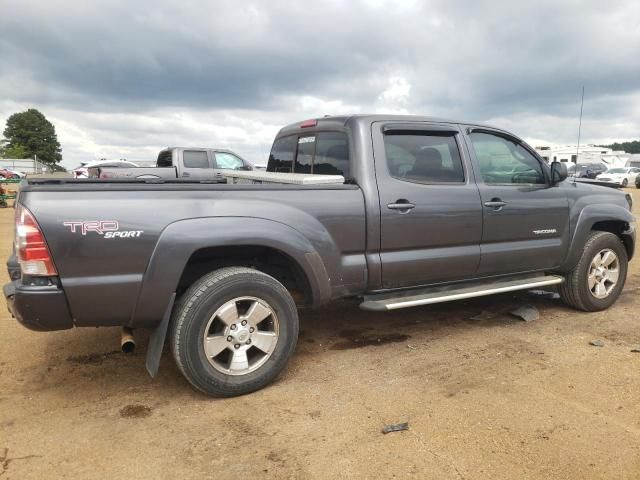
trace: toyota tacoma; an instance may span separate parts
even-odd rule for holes
[[[152,329],[146,366],[153,376],[157,371],[166,336],[179,370],[196,389],[210,395],[231,396],[255,391],[271,382],[284,368],[297,343],[299,307],[319,307],[342,297],[358,297],[365,310],[384,311],[505,292],[556,285],[564,303],[580,311],[598,311],[610,307],[620,295],[634,251],[635,233],[630,198],[618,189],[566,180],[566,164],[547,164],[521,138],[499,128],[417,116],[359,115],[308,120],[285,127],[276,135],[267,170],[292,175],[341,175],[344,183],[294,185],[273,183],[216,184],[193,180],[30,180],[22,186],[16,206],[16,265],[9,261],[15,280],[3,288],[11,313],[27,328],[45,331],[79,327],[114,326]]]

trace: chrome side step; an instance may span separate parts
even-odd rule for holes
[[[427,288],[422,289],[371,295],[365,296],[363,301],[360,305],[360,309],[375,311],[383,311],[451,301],[534,288],[562,283],[565,278],[555,275],[530,275],[525,277],[512,277],[486,281]]]

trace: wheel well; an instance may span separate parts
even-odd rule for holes
[[[592,226],[592,230],[597,231],[603,231],[611,233],[619,237],[625,247],[629,260],[633,257],[634,249],[633,238],[629,235],[624,233],[629,229],[629,224],[622,221],[609,220],[597,222]]]
[[[192,254],[184,268],[177,287],[177,296],[181,295],[193,282],[207,273],[217,269],[232,266],[243,266],[261,271],[275,278],[289,290],[298,305],[311,305],[313,301],[313,294],[308,280],[303,270],[291,257],[276,249],[260,246],[242,246],[211,247],[198,250]]]

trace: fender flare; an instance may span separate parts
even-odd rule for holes
[[[303,271],[311,289],[314,306],[327,302],[331,297],[330,279],[321,257],[309,241],[300,232],[289,226],[276,221],[253,217],[207,217],[181,220],[168,225],[162,232],[156,244],[145,271],[134,311],[128,325],[139,327],[154,326],[161,320],[169,302],[177,287],[179,280],[190,257],[198,250],[203,248],[233,246],[260,246],[273,248],[290,257]]]
[[[621,206],[612,204],[596,204],[585,206],[581,211],[573,229],[574,233],[572,237],[567,257],[559,269],[564,272],[571,270],[579,260],[588,237],[597,222],[606,221],[623,222],[631,225],[635,223],[635,218],[631,212]],[[623,235],[629,235],[631,238],[631,249],[629,259],[633,254],[633,246],[635,235],[633,231],[628,232],[622,232]],[[626,243],[624,247],[629,248]]]

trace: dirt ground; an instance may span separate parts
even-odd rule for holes
[[[0,479],[78,478],[181,479],[273,478],[566,479],[640,479],[640,353],[630,352],[640,341],[637,309],[640,305],[640,260],[633,261],[623,296],[610,311],[590,314],[573,312],[555,299],[527,292],[380,314],[359,311],[355,302],[301,314],[302,332],[297,350],[288,368],[272,386],[250,395],[232,399],[210,399],[190,389],[165,350],[158,378],[151,380],[143,367],[148,337],[140,333],[137,354],[120,354],[118,329],[78,329],[47,334],[25,330],[3,310],[0,319]],[[8,255],[12,240],[12,209],[0,210],[0,259]],[[525,302],[540,309],[540,320],[526,323],[509,316],[508,310]],[[382,435],[383,425],[408,421],[410,430]],[[590,340],[602,339],[604,347],[590,346]]]

